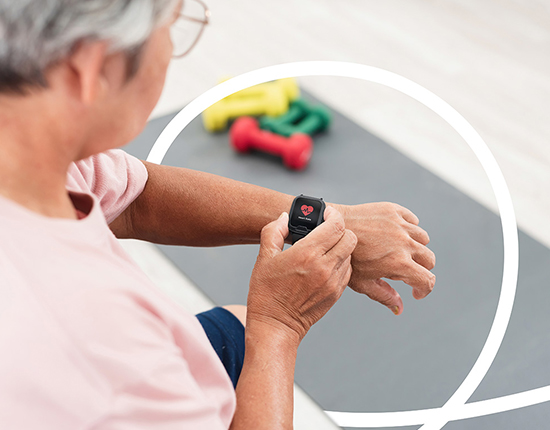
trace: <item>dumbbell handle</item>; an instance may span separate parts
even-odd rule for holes
[[[294,124],[284,121],[267,123],[267,121],[262,121],[262,126],[273,132],[283,136],[289,137],[293,134],[298,133],[308,134],[310,135],[322,129],[326,128],[323,117],[314,111],[305,116],[298,124]]]
[[[321,128],[323,124],[323,118],[317,112],[313,111],[302,120],[295,128],[295,132],[300,132],[308,134],[311,134],[312,132]]]
[[[259,98],[237,98],[229,100],[231,101],[227,102],[227,111],[231,117],[238,117],[244,115],[259,115],[264,113],[266,109],[266,103],[263,99]]]
[[[282,155],[285,146],[288,142],[288,138],[257,128],[249,129],[249,133],[248,137],[253,145],[253,147],[272,154],[275,155]]]
[[[273,131],[272,127],[279,127],[282,125],[295,123],[304,117],[308,113],[304,109],[302,104],[295,102],[290,107],[288,111],[284,114],[278,117],[269,117],[267,116],[261,119],[262,126]]]
[[[230,137],[231,143],[235,150],[242,152],[246,152],[251,149],[255,149],[275,155],[281,156],[286,166],[292,169],[300,170],[306,167],[309,162],[313,148],[313,143],[311,137],[305,134],[297,133],[288,138],[266,131],[260,129],[257,120],[251,117],[240,117],[232,126],[230,132]]]
[[[278,80],[267,82],[243,89],[227,97],[226,99],[245,97],[256,97],[265,93],[266,90],[271,90],[274,88],[283,93],[289,102],[294,100],[299,96],[300,92],[297,82],[294,78],[286,78]],[[231,77],[225,77],[219,81],[220,83],[231,79]]]

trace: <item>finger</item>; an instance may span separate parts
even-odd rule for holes
[[[280,253],[283,250],[285,237],[288,236],[288,213],[283,212],[278,219],[266,225],[261,232],[259,256],[271,258]]]
[[[348,258],[351,258],[351,255],[355,248],[358,240],[356,235],[350,230],[346,229],[343,236],[340,239],[325,255],[326,258],[338,267]]]
[[[419,219],[413,212],[406,208],[402,206],[396,204],[398,213],[408,222],[412,224],[417,225],[419,224]]]
[[[345,224],[342,215],[337,210],[330,206],[326,206],[324,213],[324,222],[318,226],[304,238],[297,242],[294,246],[298,248],[305,247],[312,249],[318,254],[323,255],[329,250],[335,246],[344,234],[345,230]]]
[[[346,273],[347,267],[348,265],[351,266],[351,255],[346,258],[340,262],[337,263],[334,267],[332,273],[333,271],[333,278],[335,275],[338,279],[338,277],[342,277],[342,275]]]
[[[423,229],[417,226],[412,224],[408,224],[407,230],[409,234],[410,237],[417,242],[423,245],[427,245],[430,241],[430,239],[428,233]]]
[[[341,285],[343,289],[344,288],[348,286],[352,273],[351,256],[350,256],[342,263],[338,270],[339,275],[340,273],[339,285]]]
[[[428,270],[411,259],[410,264],[406,265],[404,273],[389,277],[393,280],[400,280],[413,287],[413,297],[418,300],[427,296],[434,288],[436,279],[435,275]]]
[[[381,279],[367,281],[367,285],[361,288],[369,298],[378,302],[385,306],[396,315],[400,315],[403,310],[403,302],[398,292],[385,281]]]
[[[344,280],[343,284],[344,288],[348,286],[353,272],[352,266],[351,263],[348,267]]]
[[[337,285],[338,289],[338,293],[340,296],[348,285],[349,284],[352,273],[351,256],[350,256],[342,262],[333,272],[333,276],[331,277],[331,281]]]
[[[418,246],[416,251],[412,253],[412,257],[414,261],[424,267],[428,270],[432,270],[435,266],[436,262],[436,258],[434,253],[431,250],[424,246]]]

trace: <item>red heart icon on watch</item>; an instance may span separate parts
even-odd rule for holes
[[[311,206],[303,205],[301,208],[302,211],[305,216],[306,216],[313,212],[314,208]]]

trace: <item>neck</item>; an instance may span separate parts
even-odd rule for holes
[[[63,123],[58,115],[42,103],[39,95],[24,97],[1,97],[0,102],[0,195],[9,199],[35,212],[48,217],[76,219],[75,210],[65,187],[68,167],[75,158],[69,151],[70,146],[62,132]]]

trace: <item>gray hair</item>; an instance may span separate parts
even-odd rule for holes
[[[141,47],[149,37],[154,29],[164,24],[173,12],[178,0],[0,0],[0,92],[8,92],[25,93],[25,88],[29,86],[47,87],[43,72],[50,65],[67,56],[76,43],[83,40],[103,40],[109,42],[110,52],[126,52],[136,64]],[[138,68],[135,63],[131,68]],[[131,74],[136,70],[129,70]]]

